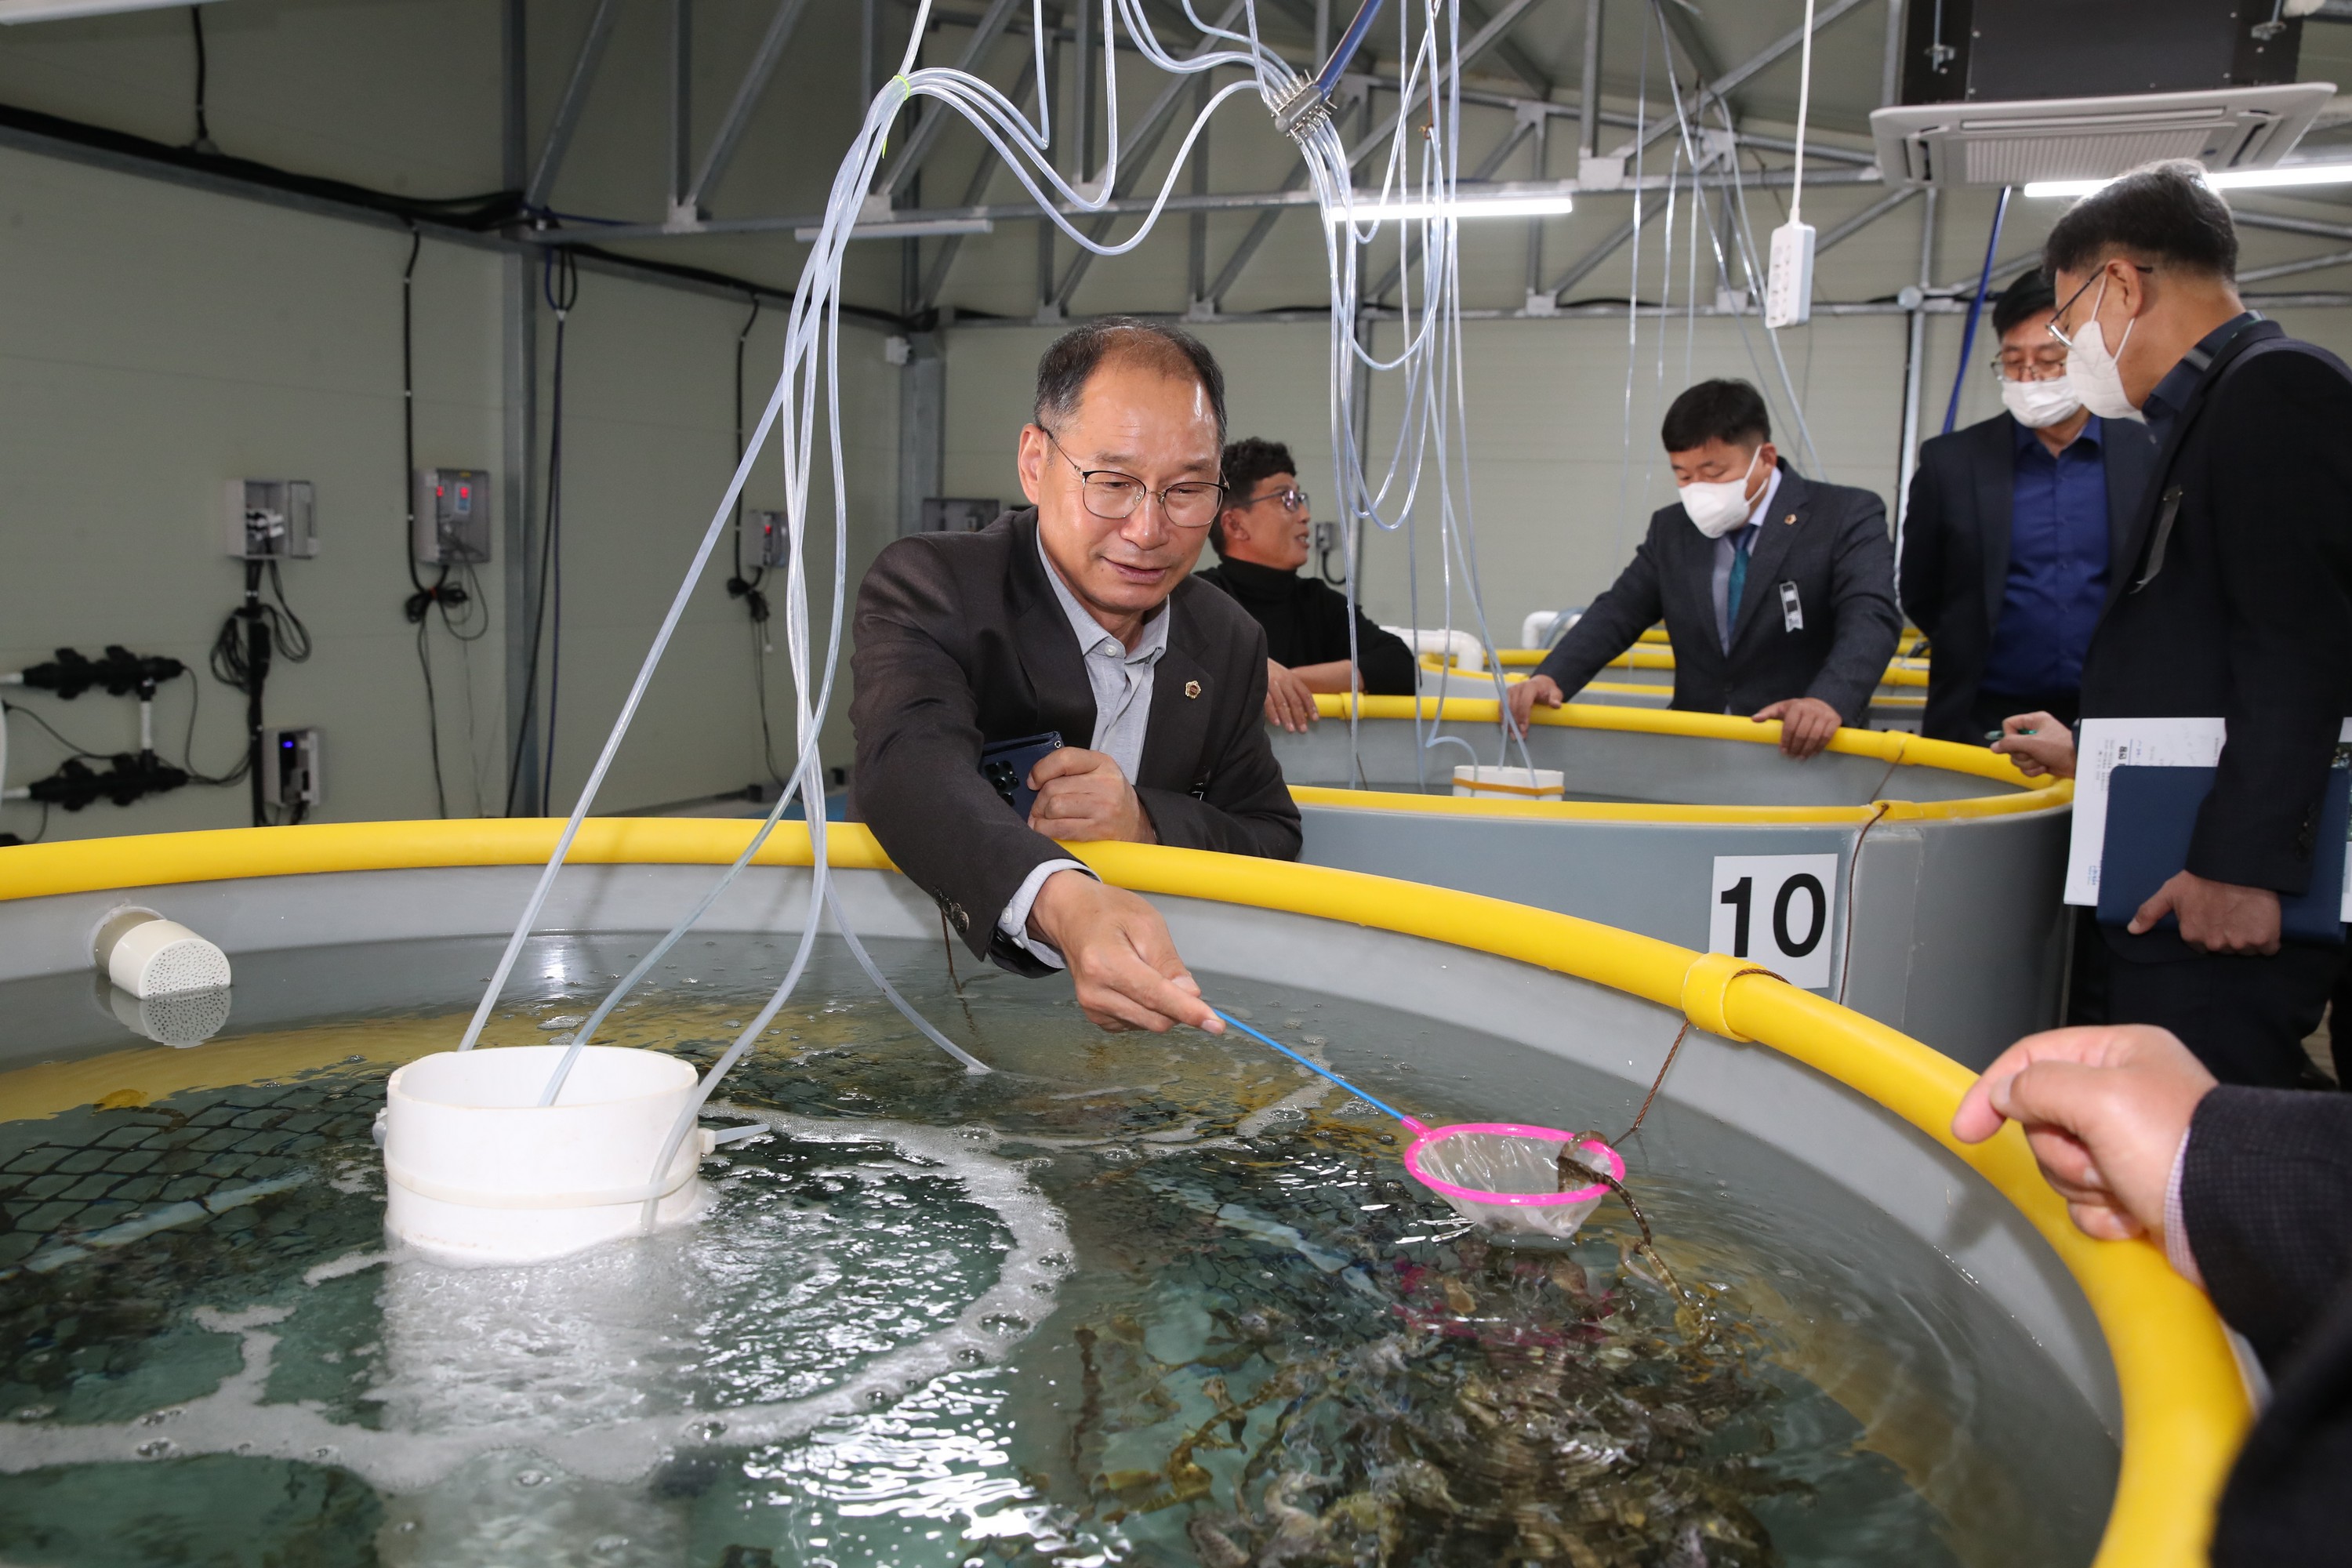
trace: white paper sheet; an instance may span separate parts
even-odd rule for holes
[[[2213,766],[2217,762],[2225,740],[2225,721],[2219,717],[2148,719],[2085,719],[2080,725],[2072,834],[2063,901],[2095,907],[2097,901],[2109,773],[2116,765]]]
[[[2063,898],[2067,904],[2096,906],[2109,773],[2116,765],[2214,766],[2226,739],[2224,720],[2218,718],[2084,720],[2080,727],[2070,854]],[[2341,918],[2352,923],[2352,853],[2347,853],[2341,898]],[[2352,743],[2352,719],[2346,720],[2339,733],[2339,743]]]

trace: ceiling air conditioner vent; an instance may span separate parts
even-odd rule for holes
[[[2292,148],[2335,94],[2334,85],[2320,81],[2154,94],[1997,103],[1958,102],[1895,106],[1871,115],[1879,166],[1890,183],[1948,187],[2014,185],[2039,180],[2106,178],[2159,158],[2193,158],[2218,171],[2273,165]]]

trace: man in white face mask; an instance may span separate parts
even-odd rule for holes
[[[2194,163],[2169,162],[2137,170],[2079,201],[2052,230],[2043,257],[2059,300],[2050,336],[2069,347],[2069,383],[2095,416],[2144,417],[2160,445],[2154,471],[2132,518],[2083,668],[2082,719],[2221,719],[2227,739],[2191,828],[2185,864],[2123,924],[2103,924],[2108,1022],[2155,1024],[2173,1030],[2222,1082],[2289,1088],[2312,1077],[2300,1042],[2318,1026],[2344,949],[2315,940],[2283,942],[2282,899],[2313,893],[2330,929],[2337,889],[2314,886],[2318,817],[2342,726],[2352,706],[2352,367],[2245,310],[2234,286],[2238,245],[2231,213]],[[1999,745],[2030,773],[2074,773],[2074,739],[2052,713],[2012,715]],[[2338,1064],[2352,1065],[2352,1028],[2339,1028]]]
[[[1842,725],[1860,724],[1900,632],[1884,503],[1872,492],[1805,479],[1784,463],[1771,441],[1768,409],[1756,389],[1741,380],[1699,382],[1669,407],[1661,432],[1681,499],[1653,515],[1647,538],[1614,584],[1596,600],[1528,679],[1511,688],[1509,705],[1514,723],[1524,729],[1535,707],[1557,708],[1663,618],[1676,658],[1673,708],[1779,721],[1781,751],[1801,760],[1821,752]]]
[[[1998,349],[1989,366],[2005,411],[1924,444],[1910,490],[1898,575],[1902,606],[1931,641],[1933,660],[1922,731],[1932,738],[1979,745],[1998,737],[2007,716],[2041,710],[2069,724],[2075,717],[2083,661],[2135,506],[2154,462],[2155,444],[2139,423],[2103,420],[2083,406],[2067,375],[2067,350],[2047,333],[2057,301],[2038,267],[2010,284],[1991,307]]]

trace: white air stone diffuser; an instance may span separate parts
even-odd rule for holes
[[[97,966],[122,991],[142,999],[225,988],[231,984],[231,969],[224,951],[193,931],[148,909],[127,906],[110,911],[92,934],[92,956]]]

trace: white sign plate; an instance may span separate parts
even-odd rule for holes
[[[1819,989],[1831,985],[1840,879],[1840,857],[1832,854],[1716,857],[1710,897],[1710,950],[1749,961],[1769,969],[1800,988]]]

